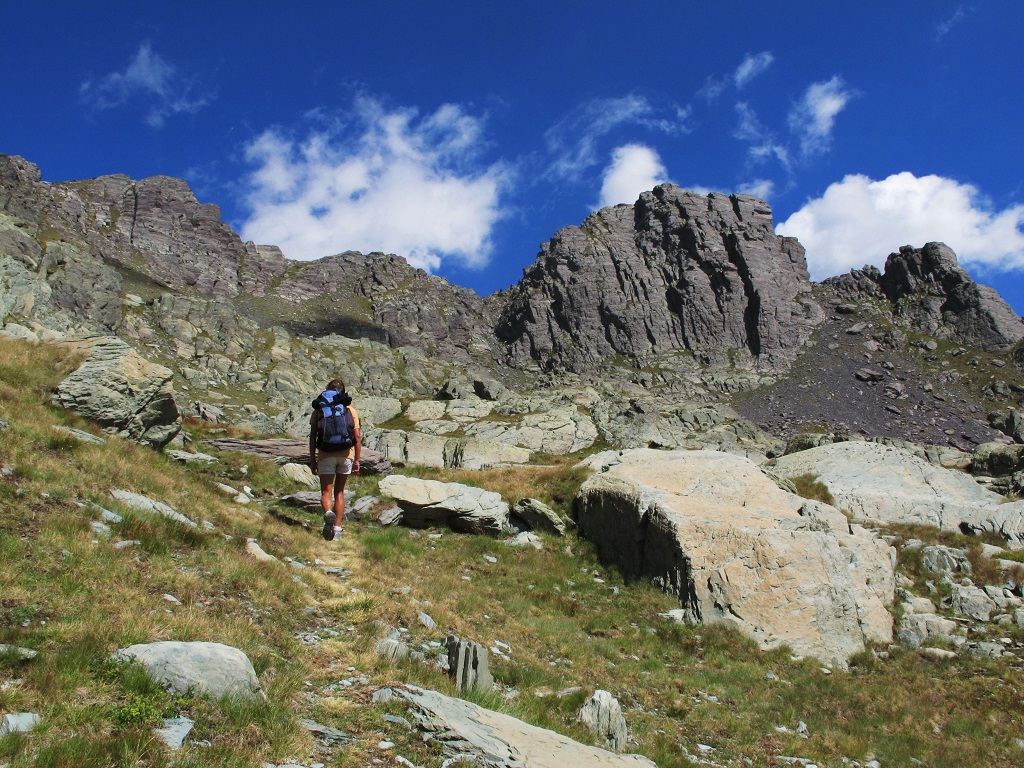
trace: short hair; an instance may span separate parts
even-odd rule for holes
[[[326,389],[331,390],[335,390],[339,392],[345,392],[345,387],[344,383],[341,379],[335,378],[330,381],[327,385]]]

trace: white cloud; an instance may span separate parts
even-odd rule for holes
[[[598,145],[600,140],[619,127],[629,125],[668,135],[678,135],[690,132],[688,124],[691,113],[690,108],[674,107],[670,117],[659,115],[657,110],[645,97],[632,94],[624,97],[593,100],[582,105],[546,132],[545,136],[549,152],[554,158],[548,172],[556,178],[577,178],[581,172],[599,163]]]
[[[641,193],[667,181],[667,173],[656,151],[649,147],[631,143],[614,149],[610,165],[605,169],[598,208],[624,203],[634,203]]]
[[[743,194],[748,194],[766,200],[774,194],[775,188],[775,183],[767,179],[755,179],[751,181],[740,185],[737,191]]]
[[[761,123],[755,111],[745,102],[738,102],[735,106],[738,118],[737,126],[734,130],[733,135],[737,139],[750,143],[748,154],[752,161],[762,162],[774,157],[785,167],[789,170],[791,164],[791,160],[788,148],[777,141],[775,135]]]
[[[809,202],[776,228],[780,234],[797,237],[806,249],[811,276],[817,280],[869,264],[882,267],[888,254],[907,244],[919,247],[929,241],[943,241],[955,251],[961,264],[1000,270],[1024,270],[1024,205],[1015,205],[1000,211],[993,210],[975,186],[933,175],[919,178],[908,172],[902,172],[876,182],[863,175],[848,175],[842,181],[830,185],[822,197]]]
[[[330,131],[313,132],[302,141],[294,141],[274,131],[266,131],[246,147],[246,158],[257,167],[248,179],[245,201],[252,212],[240,229],[244,239],[280,246],[287,257],[306,261],[348,250],[394,253],[405,257],[416,267],[435,271],[444,259],[455,259],[469,266],[482,266],[490,259],[492,228],[502,216],[501,195],[511,182],[511,174],[502,164],[482,165],[477,161],[484,147],[483,120],[465,113],[460,106],[446,105],[423,117],[412,109],[387,110],[375,99],[357,98],[350,121]]]
[[[80,97],[94,109],[103,110],[121,106],[134,99],[148,104],[145,119],[152,127],[161,127],[168,116],[180,113],[195,113],[207,103],[207,97],[193,96],[194,84],[178,75],[176,67],[154,52],[150,43],[145,40],[123,72],[111,72],[97,81],[86,80],[79,87]]]
[[[969,12],[973,12],[976,8],[965,4],[961,4],[956,9],[954,13],[936,26],[936,42],[940,42],[950,31],[964,19]]]
[[[842,79],[838,76],[833,76],[829,81],[814,83],[808,87],[800,101],[789,111],[789,127],[800,138],[801,150],[805,156],[827,150],[831,141],[831,134],[836,117],[855,94],[847,89]]]
[[[741,89],[753,79],[765,71],[774,62],[774,57],[772,53],[768,51],[764,51],[754,55],[748,54],[736,70],[733,76],[733,80],[737,89]]]

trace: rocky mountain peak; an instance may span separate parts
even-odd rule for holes
[[[822,314],[809,295],[810,287],[803,249],[795,239],[776,236],[768,203],[747,195],[696,194],[672,185],[663,185],[643,194],[635,205],[620,205],[593,213],[579,227],[565,227],[543,246],[535,264],[524,271],[524,279],[511,290],[496,327],[497,336],[508,344],[513,360],[537,360],[545,368],[583,370],[598,360],[619,354],[636,361],[683,347],[709,359],[732,349],[759,363],[779,366],[791,360]]]
[[[919,248],[907,245],[887,257],[884,272],[869,266],[825,281],[825,285],[855,301],[862,297],[884,298],[889,302],[895,319],[912,331],[978,347],[988,351],[1005,352],[1024,337],[1024,322],[994,289],[973,281],[965,270],[959,266],[956,254],[944,243],[930,242]]]

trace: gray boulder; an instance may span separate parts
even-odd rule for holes
[[[509,508],[498,493],[460,484],[418,479],[399,475],[392,475],[383,479],[379,486],[381,493],[394,498],[402,510],[402,524],[420,528],[435,524],[446,525],[456,531],[496,535],[508,529]]]
[[[110,491],[112,497],[126,506],[139,511],[156,514],[190,527],[196,527],[196,523],[178,512],[168,505],[145,496],[121,489],[114,489]]]
[[[983,622],[987,622],[993,614],[998,611],[998,607],[992,599],[983,588],[958,584],[953,584],[950,597],[952,610],[958,615],[965,616]]]
[[[407,685],[392,691],[406,701],[414,711],[417,726],[431,735],[434,743],[440,744],[448,755],[457,756],[473,755],[474,764],[483,768],[567,768],[656,768],[653,762],[639,755],[618,755],[599,748],[583,745],[557,733],[528,724],[511,716],[485,709],[462,699],[452,698],[436,692]]]
[[[539,500],[528,498],[524,498],[516,502],[511,509],[511,514],[523,521],[531,530],[552,533],[563,537],[566,532],[566,523],[557,512]]]
[[[249,658],[240,650],[220,643],[161,641],[152,643],[133,645],[115,652],[114,658],[123,661],[135,661],[142,665],[152,678],[173,693],[182,694],[193,692],[219,699],[227,695],[253,699],[266,699]]]
[[[172,372],[165,367],[148,362],[125,343],[114,337],[101,337],[81,344],[80,348],[89,354],[83,364],[59,384],[52,398],[54,403],[95,421],[106,431],[160,449],[180,432],[181,420],[173,397]]]
[[[598,472],[584,483],[576,500],[577,522],[583,535],[595,542],[601,558],[618,566],[627,578],[647,577],[665,591],[677,596],[689,622],[731,624],[766,648],[787,644],[797,653],[843,664],[869,642],[891,642],[892,620],[887,608],[894,596],[894,551],[868,532],[853,526],[834,508],[786,493],[747,459],[720,452],[631,450],[616,454],[598,454],[588,464]]]

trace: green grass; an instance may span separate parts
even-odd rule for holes
[[[805,498],[819,501],[834,506],[836,505],[836,501],[825,483],[821,482],[818,476],[812,473],[806,473],[789,478],[795,487],[799,495]]]
[[[542,536],[543,550],[511,548],[493,538],[347,522],[343,540],[328,544],[318,539],[318,514],[304,512],[312,529],[283,524],[267,513],[275,496],[294,490],[271,463],[224,451],[214,467],[178,465],[153,452],[114,438],[102,447],[54,440],[53,424],[92,428],[47,403],[54,384],[75,362],[56,349],[0,342],[0,418],[9,424],[0,441],[0,464],[15,470],[0,486],[0,641],[40,651],[32,662],[0,654],[0,712],[39,711],[44,723],[32,732],[0,738],[0,763],[21,766],[249,766],[295,758],[309,765],[312,742],[296,721],[304,716],[347,731],[354,743],[322,762],[354,768],[382,758],[376,744],[385,736],[397,744],[395,751],[418,765],[440,765],[439,745],[385,721],[384,714],[406,715],[400,705],[366,706],[373,689],[406,682],[454,694],[453,683],[434,666],[409,659],[389,664],[373,651],[383,623],[401,628],[413,649],[453,634],[511,650],[490,660],[499,689],[470,699],[589,743],[592,739],[575,721],[576,711],[596,687],[611,691],[622,703],[633,740],[628,747],[667,767],[692,765],[682,752],[709,743],[722,765],[772,766],[777,754],[806,756],[821,766],[841,766],[843,758],[905,766],[917,759],[934,768],[1019,765],[1021,754],[1013,742],[1024,730],[1020,665],[1011,659],[932,661],[909,649],[893,648],[885,659],[867,651],[854,659],[850,671],[825,674],[814,660],[793,660],[786,648],[765,652],[728,627],[677,625],[660,616],[678,602],[601,564],[586,540]],[[213,640],[240,648],[250,657],[268,697],[265,703],[170,696],[130,665],[111,665],[109,655],[119,647],[161,639]],[[563,457],[549,467],[527,466],[482,472],[415,470],[415,474],[494,489],[510,502],[526,496],[540,499],[566,515],[584,475]],[[126,509],[108,495],[115,486],[147,494],[216,529],[193,529]],[[151,737],[150,724],[172,712],[196,720],[194,737],[210,743],[171,755]],[[89,501],[124,515],[113,536],[142,542],[119,552],[89,528],[98,514]],[[250,485],[266,503],[239,507],[213,489],[213,481]],[[962,546],[975,553],[980,540],[908,528],[895,533]],[[305,568],[253,561],[244,554],[249,536],[275,557],[305,563]],[[359,495],[377,493],[377,478],[356,476],[348,486]],[[314,566],[316,560],[351,571],[350,577],[330,577]],[[907,556],[902,565],[918,585],[927,577]],[[792,733],[801,719],[811,730],[807,741]],[[438,624],[429,631],[416,618],[422,610]],[[298,635],[317,635],[319,643],[300,643]],[[358,675],[370,682],[342,685]]]

